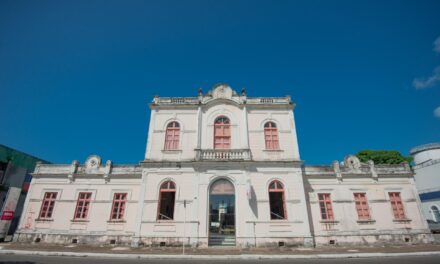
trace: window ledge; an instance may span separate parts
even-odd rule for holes
[[[108,220],[107,223],[112,224],[119,224],[126,223],[126,221],[124,220]]]
[[[174,149],[176,150],[172,149],[168,150],[163,149],[162,151],[161,149],[161,152],[166,154],[167,153],[171,154],[172,153],[179,153],[183,151],[180,149]]]
[[[51,218],[46,219],[44,218],[38,218],[34,220],[37,222],[52,222],[55,221]]]
[[[270,219],[271,222],[286,222],[289,220],[285,218],[283,219]]]
[[[393,222],[398,223],[407,223],[413,221],[410,219],[393,219]]]
[[[320,223],[327,224],[337,224],[340,222],[336,220],[321,220]]]
[[[160,219],[162,220],[157,220],[156,223],[174,223],[177,222],[173,219],[174,220],[168,220]]]
[[[72,219],[71,222],[74,223],[87,223],[90,221],[86,219]]]
[[[370,219],[360,219],[362,220],[357,220],[357,223],[362,224],[371,224],[376,222],[376,220]]]
[[[278,149],[263,149],[263,152],[284,152],[284,150]]]

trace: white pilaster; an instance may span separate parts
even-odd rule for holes
[[[135,226],[135,233],[132,239],[132,247],[138,247],[139,245],[141,234],[142,219],[143,215],[144,207],[144,203],[147,185],[147,177],[148,173],[145,169],[142,173],[142,180],[141,187],[139,195],[137,208]]]
[[[150,121],[148,134],[147,139],[147,144],[146,148],[145,159],[151,159],[152,157],[151,149],[152,149],[153,140],[152,140],[154,128],[155,128],[155,114],[157,110],[155,109],[151,109]]]
[[[289,113],[290,117],[291,127],[293,138],[294,147],[293,145],[294,152],[294,155],[299,161],[300,159],[299,149],[297,135],[295,122],[293,110],[292,109]]]
[[[243,129],[242,130],[242,135],[243,141],[242,148],[245,149],[249,149],[249,139],[248,122],[248,115],[246,105],[244,105],[243,108],[242,114],[242,118],[244,125]]]
[[[201,148],[202,130],[202,112],[200,104],[198,107],[197,114],[197,149],[199,149]]]

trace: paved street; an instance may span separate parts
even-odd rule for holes
[[[77,264],[80,262],[90,264],[102,264],[125,263],[176,263],[189,264],[206,263],[207,260],[148,260],[144,259],[140,260],[127,260],[103,258],[77,257],[53,257],[37,256],[15,255],[8,255],[0,254],[0,263],[3,264],[49,264],[57,264],[61,263],[66,264]],[[423,264],[440,263],[440,256],[420,256],[415,257],[398,257],[376,258],[344,259],[302,259],[279,260],[213,260],[208,262],[213,263],[220,264],[247,263],[269,263],[273,264],[296,263],[294,264],[309,263],[338,264],[358,263],[385,264]]]

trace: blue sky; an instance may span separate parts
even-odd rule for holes
[[[246,87],[249,96],[278,96],[291,95],[297,106],[295,113],[301,158],[309,164],[327,163],[363,149],[396,149],[407,155],[411,147],[421,144],[440,141],[440,113],[436,116],[434,112],[440,105],[440,61],[440,40],[436,51],[435,41],[440,35],[440,1],[166,1],[2,1],[0,7],[0,143],[57,163],[70,163],[74,158],[83,162],[90,153],[121,163],[135,163],[143,159],[149,119],[148,104],[154,96],[195,96],[200,86],[206,93],[215,83],[226,82],[237,90]]]

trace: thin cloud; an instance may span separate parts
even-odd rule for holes
[[[433,46],[434,44],[434,46],[433,50],[437,53],[440,53],[440,35],[434,42]]]
[[[440,106],[438,107],[434,110],[434,116],[438,118],[440,118]]]
[[[432,74],[430,77],[426,78],[417,78],[413,80],[413,86],[418,90],[419,90],[435,86],[437,84],[440,82],[440,66],[439,66],[434,69]]]

